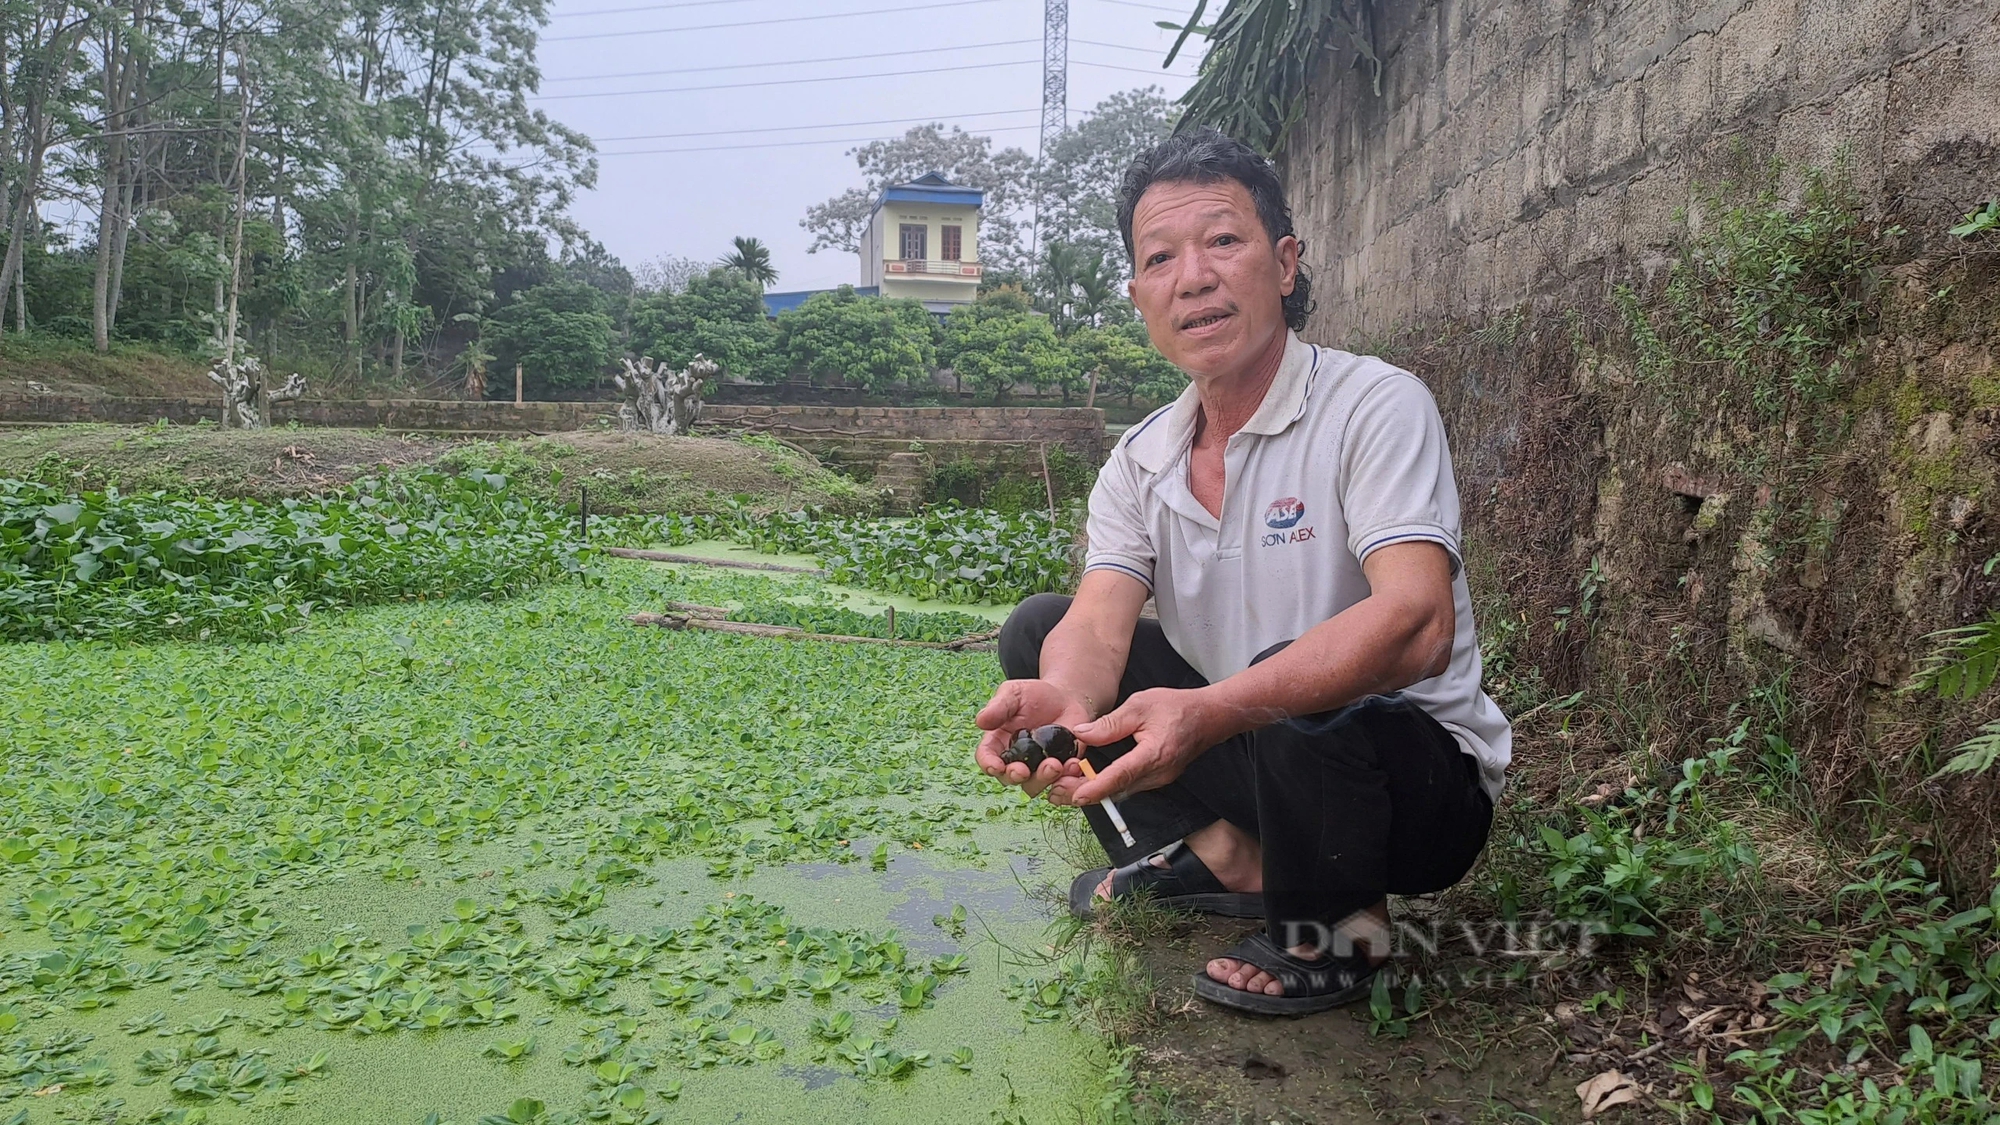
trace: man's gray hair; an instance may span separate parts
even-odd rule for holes
[[[1273,164],[1250,147],[1216,130],[1206,128],[1177,133],[1136,159],[1126,171],[1119,195],[1117,217],[1128,257],[1137,269],[1132,227],[1135,210],[1144,192],[1154,184],[1180,182],[1212,183],[1227,179],[1241,184],[1250,194],[1265,232],[1274,244],[1286,235],[1296,237],[1289,207]],[[1302,260],[1297,269],[1293,292],[1283,299],[1284,321],[1293,330],[1301,329],[1313,307],[1309,274]]]

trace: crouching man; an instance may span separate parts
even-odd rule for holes
[[[1484,845],[1510,753],[1510,724],[1482,690],[1471,603],[1459,556],[1459,503],[1441,418],[1422,382],[1383,361],[1306,343],[1296,335],[1311,305],[1288,207],[1272,165],[1248,148],[1212,131],[1177,135],[1134,163],[1124,179],[1118,216],[1135,275],[1129,290],[1157,349],[1191,378],[1186,393],[1123,435],[1089,498],[1087,570],[1073,599],[1043,594],[1022,604],[1005,624],[998,649],[1007,680],[978,715],[977,765],[990,775],[1083,811],[1113,866],[1081,874],[1070,891],[1073,911],[1141,892],[1192,909],[1263,920],[1264,926],[1195,976],[1199,996],[1258,1014],[1305,1014],[1363,997],[1390,950],[1386,895],[1436,892],[1462,879]],[[1071,727],[1099,773],[1088,780],[1076,761],[1004,764],[1000,756],[1014,732],[1050,724]],[[1126,846],[1096,802],[1115,799],[1137,843]],[[1150,596],[1159,620],[1140,617]]]

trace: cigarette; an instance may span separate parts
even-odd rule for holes
[[[1136,847],[1136,841],[1126,824],[1113,800],[1106,798],[1098,802],[1127,847]],[[1079,756],[1079,761],[1083,772],[1088,779],[1095,779],[1098,774],[1086,758]]]

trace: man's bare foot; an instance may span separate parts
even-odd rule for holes
[[[1218,820],[1184,838],[1182,842],[1205,864],[1227,891],[1258,894],[1262,889],[1261,848],[1256,839],[1229,822]],[[1112,875],[1108,873],[1093,892],[1096,898],[1108,901],[1112,898]],[[1164,870],[1170,865],[1163,855],[1154,855],[1150,861],[1154,867]]]
[[[1388,911],[1385,899],[1334,928],[1335,933],[1348,939],[1348,943],[1358,951],[1365,950],[1370,963],[1378,964],[1388,958]],[[1272,996],[1283,996],[1283,986],[1277,979],[1253,965],[1228,958],[1216,958],[1207,962],[1205,971],[1211,979],[1235,989]],[[1289,947],[1288,953],[1306,960],[1316,960],[1328,952],[1313,944],[1302,944]]]

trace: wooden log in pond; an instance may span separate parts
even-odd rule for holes
[[[972,635],[947,642],[935,642],[816,633],[793,627],[723,620],[690,611],[674,613],[636,613],[627,617],[633,624],[673,629],[691,629],[779,639],[824,641],[838,643],[875,644],[960,652],[994,652],[998,630]],[[691,607],[696,610],[711,611],[717,607]]]
[[[801,574],[825,578],[825,571],[812,568],[747,560],[719,559],[646,549],[609,547],[600,549],[605,553],[617,557],[649,561]]]

